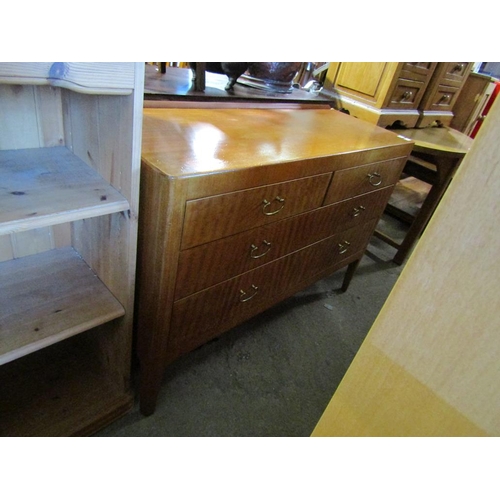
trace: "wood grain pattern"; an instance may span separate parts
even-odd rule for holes
[[[171,339],[169,343],[170,357],[192,350],[237,324],[268,308],[275,297],[281,297],[285,291],[295,290],[299,284],[341,261],[349,262],[352,257],[365,247],[377,220],[373,220],[361,226],[353,228],[333,236],[251,271],[174,303],[171,330]],[[349,246],[345,247],[346,240],[350,242]]]
[[[325,204],[329,204],[346,198],[360,195],[365,193],[370,192],[395,184],[399,180],[405,159],[397,159],[386,162],[379,162],[352,168],[339,170],[334,173],[332,181],[325,198]]]
[[[496,101],[471,148],[414,251],[387,301],[313,433],[317,436],[351,435],[356,436],[500,436],[499,376],[498,359],[500,355],[499,319],[500,296],[498,286],[500,232],[497,228],[500,209],[498,194],[500,187],[500,104]]]
[[[292,216],[318,207],[322,205],[331,177],[331,173],[318,176],[308,177],[284,183],[268,185],[264,187],[241,191],[187,202],[182,242],[182,248],[185,249],[277,220]]]
[[[380,216],[390,196],[392,189],[384,189],[312,211],[232,236],[182,251],[179,257],[179,264],[176,288],[176,300],[224,280],[252,269],[332,235],[337,232],[362,224],[369,220]],[[251,257],[265,252],[264,257],[256,259]],[[363,205],[365,209],[358,213],[355,209]],[[257,251],[252,251],[252,245],[259,247]]]
[[[305,165],[310,168],[314,164],[323,170],[309,174],[330,172],[341,167],[343,163],[332,166],[331,157],[340,156],[339,160],[359,152],[365,155],[371,152],[386,155],[379,160],[403,156],[408,152],[408,145],[394,136],[392,132],[380,128],[375,129],[369,124],[334,110],[276,110],[234,109],[220,110],[186,109],[145,109],[144,114],[144,129],[142,149],[142,160],[167,175],[178,177],[247,169],[264,165],[288,164],[308,160]],[[267,173],[256,168],[262,186],[273,181],[261,177]],[[400,146],[400,154],[385,149]],[[355,164],[370,163],[369,159],[363,161],[358,157]],[[310,162],[312,158],[323,158],[324,162]],[[295,169],[290,178],[298,177]]]
[[[39,227],[47,226],[74,220],[127,210],[129,206],[129,202],[98,175],[64,147],[34,149],[0,151],[0,234],[4,234]]]
[[[2,280],[0,286],[0,363],[2,364],[121,316],[125,313],[123,307],[102,284],[92,271],[72,249],[58,249],[19,260],[12,260],[1,265]]]
[[[2,62],[0,66],[0,83],[24,85],[34,84],[39,85],[49,85],[66,88],[78,92],[93,94],[131,94],[134,87],[134,66],[129,63],[99,63],[101,64],[82,62],[34,62],[30,63]]]

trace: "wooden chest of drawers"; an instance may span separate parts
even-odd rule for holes
[[[344,287],[348,285],[402,169],[413,144],[388,131],[333,110],[193,109],[146,109],[144,116],[139,244],[137,330],[141,377],[141,409],[146,415],[153,412],[165,367],[168,363],[335,271],[348,266]]]

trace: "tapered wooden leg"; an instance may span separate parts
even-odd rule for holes
[[[355,272],[359,264],[361,259],[359,259],[349,264],[346,271],[341,289],[342,292],[348,291],[347,290]]]

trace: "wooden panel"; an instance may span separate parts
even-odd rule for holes
[[[388,64],[384,62],[360,63],[352,63],[346,62],[341,65],[336,82],[338,86],[364,94],[371,97],[375,97],[378,87]]]
[[[406,159],[398,159],[385,162],[379,162],[367,165],[336,171],[333,176],[332,182],[325,198],[325,205],[336,202],[345,198],[359,195],[380,189],[396,183],[399,179],[405,160]]]
[[[500,436],[500,376],[498,368],[500,353],[500,316],[496,313],[500,306],[498,249],[500,245],[498,194],[500,190],[500,102],[495,102],[472,146],[410,258],[388,299],[313,433],[317,436],[349,435],[354,436]]]
[[[270,306],[274,297],[283,295],[288,290],[294,290],[297,285],[325,269],[354,255],[365,247],[376,222],[373,220],[362,226],[356,227],[333,236],[292,254],[174,303],[169,348],[174,352],[186,352],[206,342],[216,335],[264,310]]]
[[[176,300],[232,277],[255,268],[348,228],[363,224],[380,215],[390,195],[391,189],[384,189],[379,191],[315,210],[233,236],[182,251],[180,255],[175,298]],[[365,210],[355,212],[359,206],[364,206]],[[260,258],[252,258],[261,253],[265,254]],[[257,246],[257,250],[252,250],[252,245]]]
[[[128,201],[98,175],[64,147],[0,151],[0,226],[0,234],[4,234],[39,227],[125,210],[129,208]]]
[[[205,243],[209,241],[282,219],[321,206],[331,178],[331,173],[318,176],[310,177],[288,182],[201,199],[187,202],[182,243],[183,249]]]
[[[125,311],[121,305],[102,284],[72,248],[54,250],[33,256],[1,263],[2,280],[0,286],[0,364],[8,362],[74,335],[123,315]]]
[[[130,391],[124,392],[123,388],[114,384],[107,367],[99,363],[97,353],[96,336],[92,330],[1,366],[0,367],[0,401],[0,436],[18,437],[37,436],[78,436],[91,434],[127,412],[133,406],[133,397]]]
[[[34,91],[33,87],[12,86],[0,85],[0,106],[2,110],[0,114],[0,150],[10,149],[33,148],[40,147],[39,133]]]

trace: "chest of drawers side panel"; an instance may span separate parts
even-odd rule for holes
[[[138,352],[140,360],[146,360],[149,365],[152,359],[164,356],[170,321],[171,304],[173,300],[185,203],[184,198],[185,184],[160,173],[143,162],[141,173],[141,190],[139,219],[138,252],[137,307],[140,312],[137,316]]]

